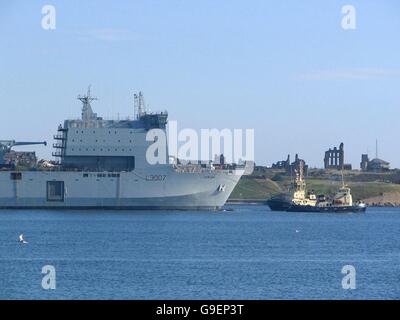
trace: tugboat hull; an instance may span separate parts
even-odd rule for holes
[[[330,206],[326,207],[310,206],[292,205],[285,211],[292,212],[312,212],[333,213],[358,213],[365,212],[366,210],[366,206]]]
[[[265,204],[269,206],[269,208],[273,211],[286,211],[290,208],[291,204],[291,201],[289,197],[285,196],[275,196],[268,200],[267,200]]]

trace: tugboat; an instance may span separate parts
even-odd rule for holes
[[[366,205],[363,203],[358,203],[354,204],[353,201],[350,188],[344,184],[343,173],[342,174],[342,187],[334,194],[332,201],[327,200],[324,195],[317,195],[313,192],[306,192],[306,183],[304,179],[304,163],[300,162],[299,170],[296,171],[295,190],[292,197],[288,195],[282,195],[270,198],[266,203],[272,211],[304,212],[331,212],[335,213],[358,212],[366,212]]]
[[[288,211],[294,205],[305,206],[309,206],[311,207],[316,205],[318,201],[317,197],[314,192],[307,192],[306,185],[304,178],[304,162],[300,160],[300,167],[298,171],[296,169],[296,177],[292,189],[295,190],[291,193],[285,193],[274,196],[267,200],[266,203],[272,211]]]

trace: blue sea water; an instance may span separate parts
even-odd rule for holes
[[[272,212],[265,206],[235,205],[230,207],[233,211],[216,212],[154,211],[69,211],[0,211],[0,299],[400,299],[400,208],[369,208],[366,214],[312,214]],[[343,265],[354,265],[356,272],[356,290],[346,290],[342,288],[342,269]],[[56,271],[56,290],[46,290],[42,289],[42,268],[46,265],[53,265]],[[29,244],[23,245],[18,243],[18,236],[22,231]]]

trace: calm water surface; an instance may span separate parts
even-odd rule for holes
[[[234,211],[218,212],[85,211],[0,211],[0,299],[386,299],[400,299],[400,209],[390,208],[369,208],[366,214],[312,214],[271,212],[266,206],[246,206],[236,205],[228,207]],[[41,270],[44,265],[53,265],[56,270],[56,290],[44,290],[41,285],[42,277]],[[356,268],[356,290],[342,290],[342,267],[349,264]],[[18,244],[18,236],[22,231],[29,243],[25,245]]]

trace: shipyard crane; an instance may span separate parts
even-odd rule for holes
[[[4,165],[4,156],[11,151],[11,150],[14,146],[18,146],[37,145],[47,145],[47,143],[46,141],[42,142],[17,142],[14,140],[0,140],[0,166]]]

